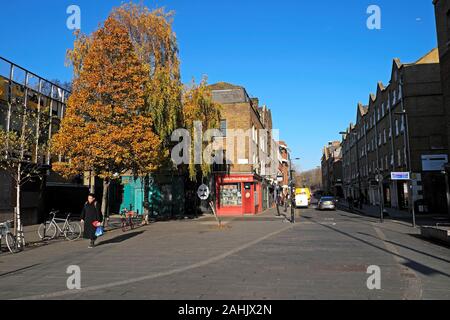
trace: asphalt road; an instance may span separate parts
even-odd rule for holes
[[[257,218],[228,219],[220,230],[211,219],[176,221],[155,224],[125,233],[119,230],[107,234],[95,249],[87,249],[87,241],[59,242],[30,249],[18,255],[0,254],[0,299],[194,299],[417,299],[450,299],[450,249],[418,238],[418,231],[403,223],[390,221],[380,225],[376,219],[343,212],[321,212],[311,209],[298,212],[297,224],[292,224],[274,216],[274,211]],[[68,290],[67,283],[69,266],[78,266],[81,271],[81,290]],[[377,266],[381,272],[381,289],[369,290],[367,285],[369,266]]]

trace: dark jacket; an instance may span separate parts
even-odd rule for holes
[[[83,208],[81,215],[81,219],[84,220],[84,238],[93,240],[96,238],[95,235],[96,227],[93,226],[93,222],[97,221],[102,222],[103,218],[99,208],[97,201],[92,204],[86,203]]]

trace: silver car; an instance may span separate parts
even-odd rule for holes
[[[321,197],[321,199],[319,200],[318,207],[316,207],[320,210],[336,210],[336,200],[334,197],[330,197],[324,196],[326,197]]]

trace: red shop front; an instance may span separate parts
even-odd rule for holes
[[[262,212],[262,205],[261,178],[256,175],[220,175],[216,177],[216,193],[217,197],[216,202],[216,206],[217,214],[223,216],[255,215]]]

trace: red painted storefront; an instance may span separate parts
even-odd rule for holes
[[[259,176],[249,174],[247,175],[232,174],[228,175],[220,175],[216,176],[216,209],[218,215],[223,216],[256,215],[262,212],[262,181]]]

